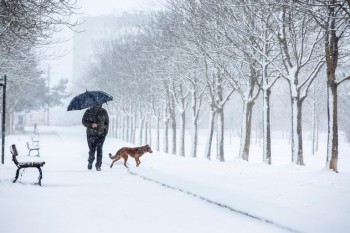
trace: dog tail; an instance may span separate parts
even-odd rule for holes
[[[113,154],[109,153],[109,157],[112,159],[114,159],[117,155],[117,154],[113,156],[111,155]]]

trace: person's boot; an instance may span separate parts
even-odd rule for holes
[[[96,166],[96,170],[99,171],[101,171],[101,167],[100,166]]]
[[[89,162],[88,165],[88,169],[91,170],[92,168],[92,162]]]

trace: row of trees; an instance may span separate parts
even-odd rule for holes
[[[44,58],[38,51],[48,45],[59,42],[53,40],[53,34],[61,30],[63,26],[74,27],[77,23],[70,18],[78,9],[76,1],[68,0],[57,1],[51,0],[45,0],[41,1],[35,0],[4,0],[0,2],[0,76],[7,75],[7,113],[11,114],[16,111],[26,111],[35,110],[49,106],[51,107],[56,105],[61,104],[61,99],[66,96],[65,92],[67,80],[61,80],[59,84],[50,89],[46,83],[46,77],[40,65],[40,61]]]
[[[159,150],[159,133],[160,121],[164,126],[164,151],[168,153],[168,141],[172,141],[171,152],[185,156],[185,127],[186,113],[191,112],[192,156],[197,157],[198,119],[207,110],[209,118],[208,134],[205,155],[210,160],[214,131],[217,135],[216,154],[217,160],[224,161],[224,148],[225,110],[228,102],[236,93],[240,96],[243,106],[240,134],[241,138],[239,157],[248,161],[252,130],[253,107],[258,100],[262,100],[263,130],[263,161],[271,165],[271,125],[270,98],[273,93],[275,84],[285,80],[290,90],[281,94],[290,96],[290,109],[292,162],[299,165],[304,165],[303,154],[303,126],[302,116],[303,104],[312,91],[315,100],[315,79],[321,80],[327,84],[328,138],[327,167],[337,173],[338,151],[338,86],[350,78],[343,73],[342,67],[346,61],[349,31],[350,7],[348,0],[311,1],[237,0],[214,1],[210,0],[168,0],[164,10],[143,21],[137,34],[121,35],[117,38],[101,43],[96,49],[94,61],[83,75],[90,87],[103,89],[114,95],[116,100],[115,112],[119,117],[114,124],[121,129],[120,136],[129,141],[135,142],[136,127],[140,128],[139,140],[149,137],[151,117],[156,119],[157,137],[156,146]],[[172,130],[172,140],[169,140],[168,127]],[[180,136],[176,136],[178,128]]]

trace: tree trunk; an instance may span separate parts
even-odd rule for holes
[[[149,142],[149,145],[152,145],[152,128],[151,119],[149,119],[149,123],[148,127],[149,127],[148,131],[149,135],[148,133]]]
[[[139,144],[141,145],[143,142],[143,135],[144,121],[144,117],[140,119],[140,123],[139,134]]]
[[[169,110],[170,114],[171,123],[172,135],[172,154],[176,154],[177,150],[177,136],[176,121],[175,104],[173,99],[171,99],[170,102],[171,106]]]
[[[126,115],[126,128],[125,132],[126,130],[126,134],[125,137],[126,135],[126,140],[127,142],[131,142],[130,139],[130,133],[129,135],[130,129],[130,117],[127,113]]]
[[[171,122],[172,136],[172,154],[176,154],[177,152],[177,147],[176,149],[177,141],[176,122],[174,118]]]
[[[180,116],[181,116],[181,121],[180,136],[180,140],[179,155],[181,156],[185,156],[185,128],[186,118],[185,111],[183,111]]]
[[[248,161],[249,157],[249,153],[251,137],[251,124],[252,114],[253,102],[245,101],[244,100],[242,126],[241,131],[240,148],[239,157],[243,159],[244,160]]]
[[[266,89],[268,90],[263,90],[263,161],[268,164],[271,165],[271,136],[270,117],[270,96],[271,92],[270,89]]]
[[[337,166],[338,160],[338,117],[337,100],[338,96],[337,89],[336,77],[335,75],[339,56],[339,52],[338,48],[339,39],[336,34],[335,25],[335,18],[333,17],[329,25],[329,29],[326,31],[325,38],[325,49],[327,69],[327,105],[328,127],[327,150],[327,156],[326,165],[331,171],[338,172]],[[329,7],[329,15],[333,15],[335,8]],[[334,4],[334,0],[330,3]]]
[[[133,119],[133,115],[130,115],[129,118],[130,123],[129,134],[129,142],[132,143],[133,143],[133,127],[134,127],[133,123],[134,123]]]
[[[211,111],[210,115],[209,116],[209,121],[208,134],[206,146],[205,153],[205,157],[210,160],[211,158],[211,150],[213,137],[214,127],[215,115],[216,115],[215,111]]]
[[[126,116],[127,115],[123,114],[123,121],[122,125],[123,123],[122,127],[122,131],[123,129],[122,134],[122,138],[125,142],[127,140],[126,137],[126,132],[127,128],[126,123]]]
[[[155,118],[157,119],[156,124],[156,150],[159,151],[160,151],[160,119],[159,117]]]
[[[136,142],[136,117],[137,119],[136,114],[134,114],[133,119],[133,124],[132,131],[133,129],[132,134],[132,143],[135,144]]]
[[[163,145],[163,149],[164,153],[168,153],[169,151],[169,144],[168,133],[169,135],[168,130],[168,121],[164,122],[165,125],[164,132],[163,141],[164,139],[163,143],[164,141]]]
[[[198,125],[197,121],[198,121],[197,119],[193,119],[192,131],[191,140],[192,141],[191,144],[191,157],[192,157],[196,158],[197,156],[198,137]]]
[[[336,79],[334,77],[328,79],[327,85],[328,105],[327,103],[328,112],[327,110],[328,120],[328,129],[327,152],[327,167],[332,170],[336,172],[338,172],[337,166],[338,160],[338,121],[337,117],[338,113],[337,106],[337,85],[334,80]]]
[[[223,109],[220,109],[217,113],[217,151],[217,160],[221,161],[221,162],[225,161],[224,158],[224,114]]]
[[[118,138],[119,136],[118,128],[119,126],[119,115],[116,115],[114,119],[114,126],[115,134],[115,138]]]
[[[303,156],[302,135],[302,102],[299,97],[291,97],[292,113],[292,142],[291,146],[292,152],[292,162],[297,164],[300,165],[304,165]]]
[[[119,131],[120,125],[120,115],[117,115],[115,119],[115,126],[116,134],[116,138],[120,139],[120,129]]]
[[[146,117],[145,121],[145,125],[144,130],[145,128],[144,133],[144,140],[142,144],[147,144],[148,142],[148,125],[149,123],[147,117]]]

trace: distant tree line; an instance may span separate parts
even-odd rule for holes
[[[290,102],[290,116],[291,162],[304,166],[303,147],[303,124],[302,115],[306,99],[310,100],[307,108],[312,115],[313,150],[317,149],[316,136],[318,131],[321,106],[326,106],[328,135],[328,144],[326,168],[338,172],[338,106],[342,111],[346,108],[338,104],[339,95],[338,90],[345,81],[350,79],[349,73],[345,66],[348,61],[350,8],[349,1],[343,0],[280,1],[274,0],[202,0],[198,1],[186,0],[168,0],[164,10],[156,13],[141,24],[138,33],[124,35],[109,41],[101,42],[96,49],[94,60],[87,68],[83,76],[84,82],[87,88],[99,88],[111,93],[117,99],[114,108],[116,118],[112,123],[112,135],[134,143],[150,142],[151,127],[156,127],[156,142],[151,142],[158,151],[161,138],[160,127],[164,128],[162,138],[164,151],[185,156],[185,136],[186,114],[190,114],[191,138],[191,157],[197,157],[198,135],[198,121],[200,117],[208,117],[208,127],[205,157],[211,159],[214,134],[216,134],[215,157],[221,161],[225,161],[224,150],[225,111],[232,96],[237,94],[242,102],[239,157],[248,161],[252,134],[252,122],[254,114],[261,115],[263,146],[262,161],[271,165],[273,158],[271,152],[271,95],[279,91],[275,86],[283,81],[288,83],[288,89],[279,95],[288,95]],[[252,112],[257,102],[261,102],[263,106],[261,112]],[[324,102],[320,102],[319,94],[326,97]],[[319,92],[326,89],[326,93]]]
[[[63,0],[61,1],[47,0],[40,1],[36,0],[2,0],[0,3],[0,73],[1,77],[7,74],[7,111],[9,116],[16,111],[25,111],[36,110],[48,106],[54,106],[61,103],[62,98],[66,96],[65,92],[67,80],[61,80],[59,84],[49,89],[46,83],[46,78],[43,71],[40,67],[40,56],[38,49],[50,44],[58,42],[52,39],[53,34],[61,30],[63,26],[69,27],[73,27],[78,23],[70,19],[78,8],[75,0]]]

